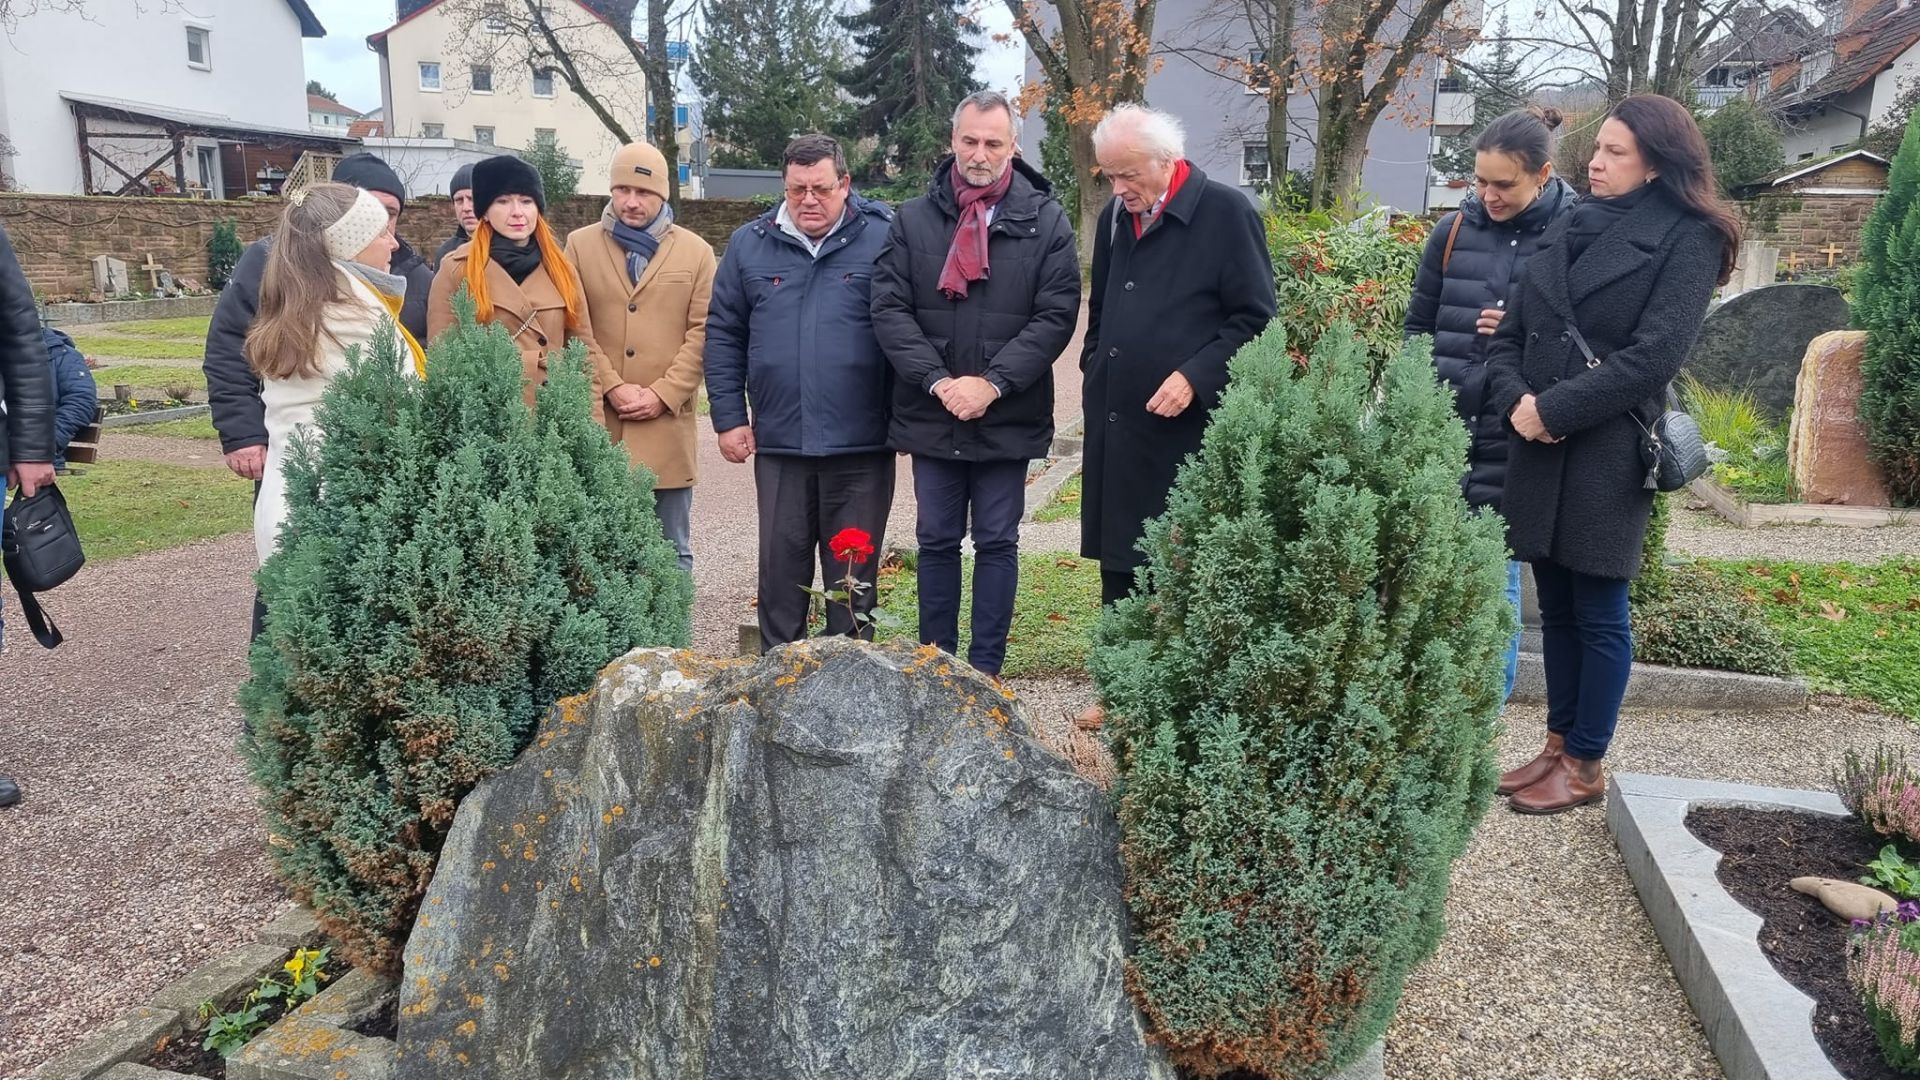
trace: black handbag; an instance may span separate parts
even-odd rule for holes
[[[1649,424],[1631,409],[1628,414],[1642,431],[1641,454],[1647,474],[1642,488],[1662,492],[1673,492],[1684,488],[1707,472],[1711,464],[1699,426],[1691,416],[1674,406],[1670,384],[1665,391],[1668,407]],[[1598,368],[1602,361],[1595,355],[1577,327],[1568,321],[1569,333],[1590,369]]]
[[[17,495],[4,511],[4,528],[0,528],[0,561],[19,595],[23,612],[36,639],[44,648],[55,648],[64,640],[58,628],[42,608],[34,594],[52,589],[72,578],[85,564],[84,552],[62,493],[52,484],[47,484],[32,496]]]

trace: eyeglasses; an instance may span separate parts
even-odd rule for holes
[[[785,188],[785,195],[788,200],[795,203],[804,202],[809,195],[819,201],[824,202],[836,194],[840,189],[839,184],[820,186],[789,186]]]

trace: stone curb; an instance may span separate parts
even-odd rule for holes
[[[1811,697],[1804,681],[1694,668],[1680,668],[1634,663],[1623,705],[1636,708],[1740,711],[1747,710],[1805,709]],[[1537,652],[1522,651],[1511,701],[1524,704],[1545,704],[1544,660]]]
[[[389,1080],[397,1071],[398,1048],[393,1040],[367,1037],[324,1023],[288,1016],[254,1039],[227,1061],[228,1080]]]
[[[1033,523],[1037,513],[1051,503],[1058,492],[1082,469],[1083,457],[1077,452],[1069,456],[1058,458],[1044,471],[1026,486],[1024,510],[1019,522],[1024,525]]]
[[[257,985],[260,979],[279,971],[288,958],[288,949],[265,943],[252,943],[216,957],[160,990],[148,1001],[151,1007],[177,1011],[185,1017],[196,1017],[200,1003],[211,1001],[222,1007],[230,1005]]]
[[[1763,920],[1737,903],[1714,877],[1721,855],[1690,834],[1684,822],[1692,806],[1734,806],[1846,816],[1840,801],[1829,793],[1722,783],[1630,773],[1614,773],[1607,805],[1607,822],[1658,938],[1728,1080],[1844,1080],[1815,1041],[1812,1026],[1814,1002],[1781,977],[1762,953],[1757,938]]]
[[[110,428],[134,426],[187,419],[210,414],[210,406],[202,404],[150,411],[120,414],[102,418],[100,426],[104,428]]]
[[[142,1006],[125,1012],[79,1044],[42,1065],[34,1075],[39,1080],[91,1080],[118,1065],[145,1055],[163,1040],[178,1035],[184,1028],[184,1018],[179,1011]]]
[[[204,296],[167,297],[138,300],[46,304],[39,307],[42,321],[55,326],[74,326],[208,315],[213,313],[219,298],[218,293]]]

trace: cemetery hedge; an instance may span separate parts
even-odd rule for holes
[[[1673,504],[1671,495],[1657,495],[1643,547],[1643,570],[1629,589],[1635,659],[1640,662],[1670,666],[1706,668],[1775,677],[1793,674],[1793,664],[1784,643],[1762,618],[1754,602],[1710,572],[1689,562],[1669,563],[1665,548]]]
[[[1320,338],[1303,372],[1279,323],[1234,358],[1232,380],[1195,456],[1182,467],[1165,515],[1148,524],[1143,589],[1103,615],[1092,660],[1121,777],[1117,794],[1136,943],[1127,978],[1135,999],[1178,1065],[1205,1076],[1236,1068],[1302,1080],[1329,1076],[1377,1041],[1396,1009],[1408,973],[1438,945],[1450,870],[1491,797],[1504,651],[1515,621],[1504,596],[1506,553],[1500,520],[1468,510],[1458,487],[1468,443],[1448,390],[1436,383],[1425,339],[1405,344],[1377,375],[1370,346],[1342,324]]]
[[[297,445],[288,466],[288,513],[279,549],[258,573],[268,624],[251,651],[252,678],[240,691],[248,727],[242,744],[268,820],[275,869],[297,900],[310,904],[353,964],[392,974],[460,799],[476,782],[511,762],[556,700],[588,690],[601,666],[635,647],[688,643],[692,587],[654,517],[651,476],[633,469],[592,418],[584,353],[577,345],[554,359],[533,410],[523,404],[521,354],[501,327],[477,328],[463,291],[458,327],[433,342],[426,381],[405,374],[389,339],[369,356],[356,355],[328,390],[316,417],[324,442]]]
[[[1898,506],[1920,506],[1920,206],[1915,206],[1920,187],[1920,111],[1908,123],[1907,134],[1892,164],[1887,191],[1875,208],[1862,235],[1862,259],[1856,279],[1853,311],[1856,325],[1867,331],[1859,414],[1866,427],[1870,454],[1883,471],[1893,503]]]

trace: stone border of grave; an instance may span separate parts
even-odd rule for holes
[[[189,296],[95,302],[54,303],[41,306],[40,313],[43,322],[56,326],[88,325],[131,321],[212,315],[218,300],[217,293],[203,296]]]
[[[1709,478],[1703,477],[1689,484],[1689,493],[1703,501],[1718,515],[1737,527],[1750,528],[1778,525],[1819,525],[1859,528],[1869,528],[1920,525],[1920,511],[1896,508],[1803,503],[1765,504],[1747,502]]]
[[[91,1036],[41,1066],[33,1075],[39,1080],[194,1080],[190,1075],[136,1064],[164,1040],[177,1038],[197,1026],[200,1002],[235,1003],[264,977],[277,973],[296,949],[316,945],[321,939],[311,910],[296,908],[264,925],[257,941],[218,956],[160,990],[144,1005],[124,1012]],[[360,1035],[348,1029],[374,1016],[398,994],[395,984],[359,970],[350,970],[255,1038],[226,1062],[228,1080],[391,1080],[397,1069],[397,1046],[393,1040]]]
[[[193,418],[204,415],[210,415],[210,405],[198,404],[173,408],[121,414],[105,417],[100,424],[104,428],[145,425]]]
[[[1844,1080],[1818,1045],[1813,1032],[1814,1002],[1777,973],[1758,945],[1762,919],[1736,902],[1714,877],[1721,855],[1690,834],[1684,820],[1693,806],[1731,806],[1845,816],[1845,808],[1832,793],[1744,785],[1630,773],[1613,774],[1607,806],[1607,821],[1642,903],[1728,1080]]]
[[[1796,678],[1781,678],[1722,671],[1717,669],[1672,667],[1635,662],[1632,667],[1623,705],[1630,708],[1739,711],[1744,710],[1804,709],[1812,698],[1806,682]],[[1541,705],[1546,703],[1544,663],[1540,652],[1522,650],[1511,701],[1522,704]]]
[[[1084,417],[1076,417],[1060,428],[1050,449],[1049,456],[1028,481],[1021,524],[1033,524],[1035,514],[1050,503],[1059,490],[1083,469],[1084,433]]]

